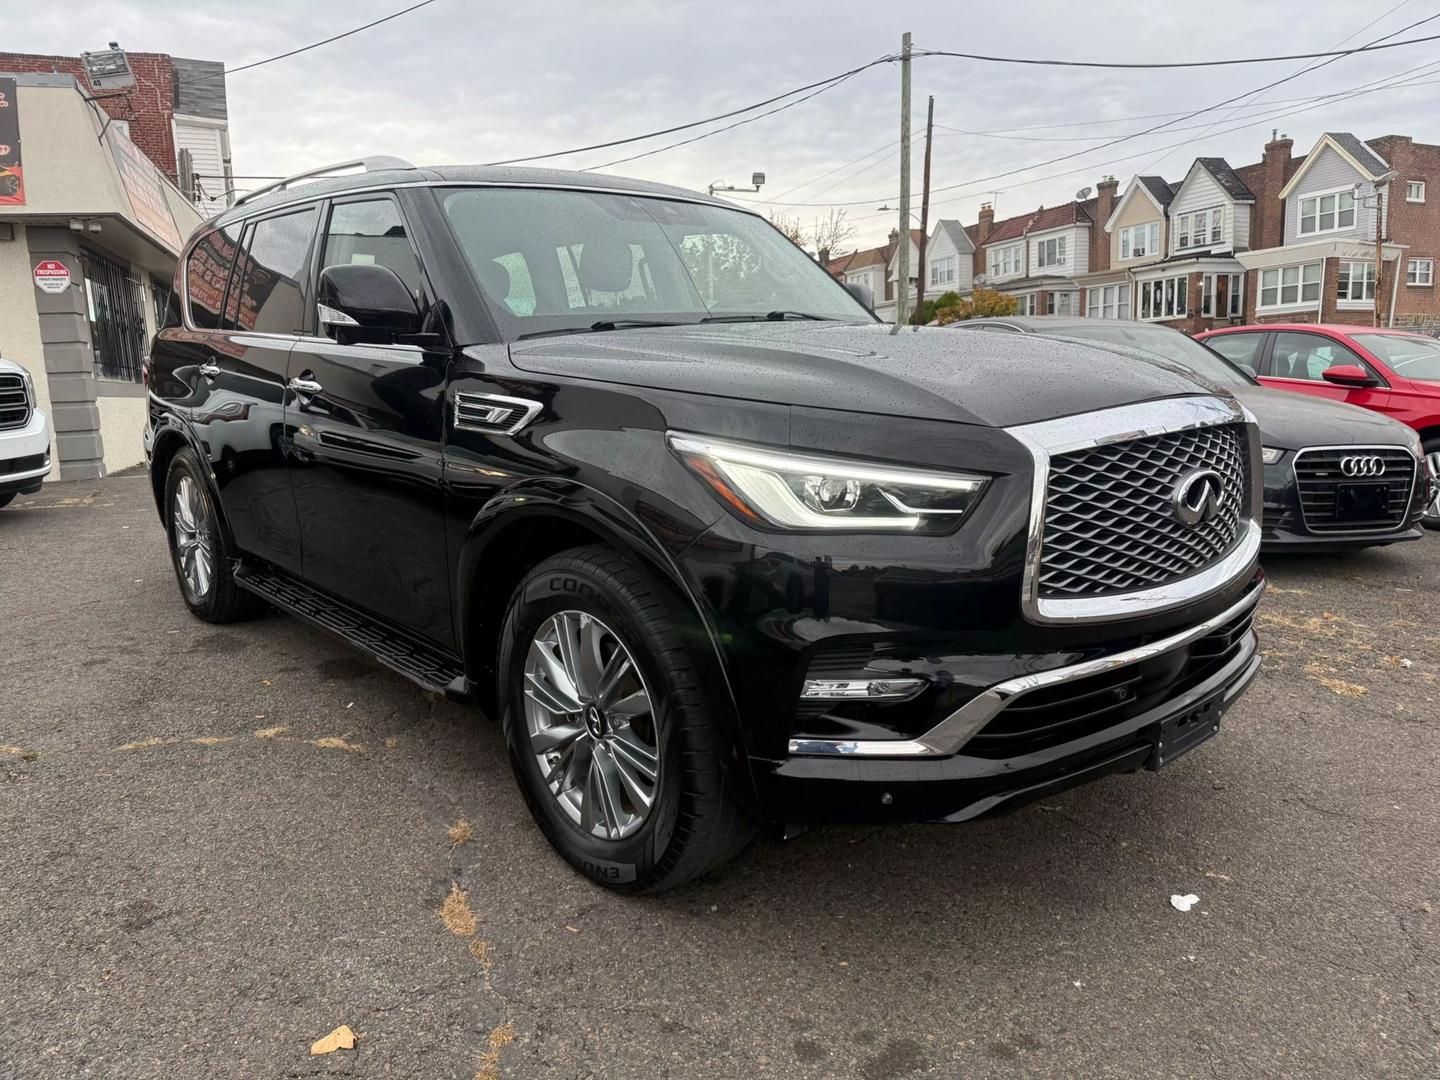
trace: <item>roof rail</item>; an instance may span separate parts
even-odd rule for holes
[[[346,169],[361,167],[366,172],[399,169],[414,169],[414,165],[400,158],[387,156],[377,156],[331,164],[301,172],[246,193],[235,200],[235,205],[240,205],[274,191],[285,189],[299,181],[324,175]]]

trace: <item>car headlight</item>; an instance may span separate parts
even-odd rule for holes
[[[870,530],[936,532],[950,531],[977,502],[988,478],[964,473],[944,473],[808,455],[672,432],[667,438],[672,449],[736,514],[753,523],[784,529]]]
[[[1274,464],[1280,461],[1286,451],[1282,448],[1268,447],[1263,447],[1261,456],[1263,464]]]

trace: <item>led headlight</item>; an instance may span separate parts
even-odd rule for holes
[[[1274,464],[1280,461],[1285,452],[1283,448],[1267,447],[1263,447],[1261,456],[1263,464]]]
[[[960,473],[943,473],[807,455],[671,432],[668,444],[738,515],[753,522],[785,529],[880,530],[943,532],[953,528],[978,499],[987,481],[986,477]]]

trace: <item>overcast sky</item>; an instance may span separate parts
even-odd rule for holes
[[[283,173],[366,153],[396,154],[420,164],[486,162],[620,138],[730,110],[894,53],[906,28],[918,47],[1053,58],[1159,61],[1314,51],[1365,44],[1440,12],[1434,0],[1359,6],[1334,0],[1258,4],[1218,2],[1149,19],[1150,4],[1055,2],[986,4],[977,20],[964,4],[649,0],[498,3],[438,0],[427,8],[302,56],[236,74],[227,81],[235,173]],[[1070,199],[1108,173],[1158,172],[1178,180],[1194,155],[1223,155],[1235,166],[1257,160],[1273,126],[1290,134],[1303,154],[1323,130],[1351,130],[1365,139],[1394,132],[1440,143],[1440,47],[1440,41],[1338,60],[1260,95],[1187,121],[1176,115],[1210,106],[1298,71],[1306,61],[1161,72],[1022,67],[931,56],[914,61],[914,127],[923,130],[926,96],[936,97],[933,188],[932,216],[973,222],[980,202],[995,198],[998,217]],[[899,123],[899,67],[874,67],[808,102],[741,128],[606,170],[700,189],[712,181],[746,182],[754,169],[767,172],[765,195],[779,203],[846,203],[857,245],[880,243],[898,218],[875,209],[898,195],[898,145]],[[242,5],[71,0],[64,4],[14,3],[6,9],[6,49],[72,55],[117,39],[125,48],[243,64],[334,34],[405,6],[405,0],[250,0]],[[545,164],[583,169],[693,135],[694,131],[629,147],[557,158]],[[1404,78],[1418,83],[1312,107],[1301,100]],[[808,223],[826,207],[765,205]],[[1174,126],[1106,149],[1097,145],[1168,121]],[[1393,39],[1440,33],[1440,17]],[[913,145],[915,188],[919,187],[924,141]],[[1084,155],[1048,166],[1040,163],[1079,151]]]

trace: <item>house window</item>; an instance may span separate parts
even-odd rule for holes
[[[1139,258],[1155,254],[1159,246],[1159,222],[1149,223],[1121,228],[1121,259]]]
[[[992,277],[1012,275],[1020,272],[1021,256],[1021,250],[1020,245],[1009,245],[1005,247],[990,249],[988,257],[989,271]]]
[[[1340,261],[1337,291],[1337,300],[1344,302],[1373,304],[1375,292],[1375,266],[1374,262],[1349,261]]]
[[[1017,297],[1018,304],[1017,313],[1023,316],[1032,316],[1036,314],[1036,309],[1035,294],[1032,293]]]
[[[1187,300],[1188,274],[1140,283],[1140,319],[1155,320],[1181,318],[1187,315]]]
[[[956,256],[950,256],[933,260],[930,265],[930,275],[929,284],[933,286],[948,284],[955,282],[956,264]]]
[[[1037,266],[1042,268],[1065,265],[1066,259],[1066,237],[1062,236],[1037,242]]]
[[[1176,218],[1176,249],[1180,250],[1220,243],[1223,230],[1223,207],[1214,207],[1180,215]]]
[[[1406,201],[1413,203],[1425,203],[1425,181],[1407,181]]]
[[[1262,270],[1258,308],[1262,309],[1303,304],[1317,304],[1320,299],[1323,262],[1315,262],[1306,264]]]
[[[1433,284],[1433,259],[1410,259],[1407,264],[1406,285],[1411,286],[1421,286],[1428,287]]]
[[[1056,291],[1047,294],[1047,301],[1046,314],[1067,316],[1078,314],[1078,293],[1071,291]]]
[[[1303,198],[1300,203],[1299,233],[1303,235],[1349,228],[1355,225],[1354,194],[1349,190],[1330,194]]]
[[[1115,319],[1130,319],[1129,300],[1129,284],[1103,286],[1088,289],[1087,302],[1087,315],[1092,318]]]

